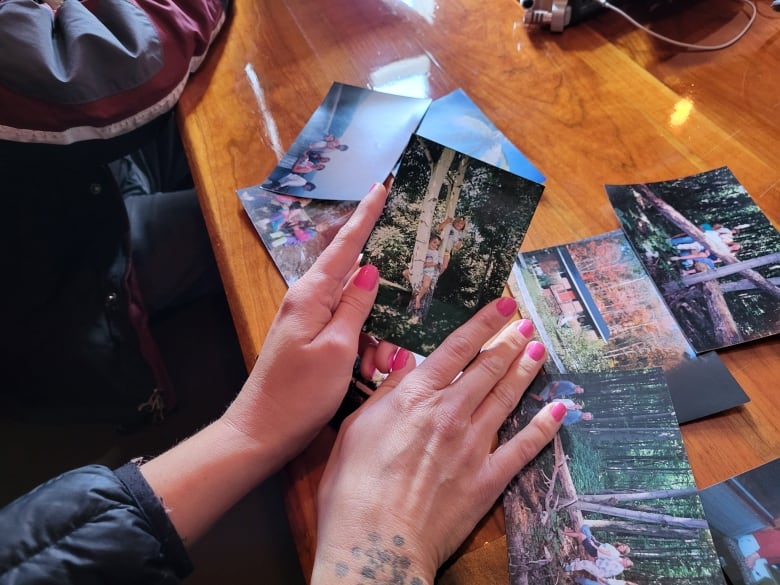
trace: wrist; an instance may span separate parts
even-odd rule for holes
[[[379,584],[408,585],[433,585],[435,576],[435,567],[427,567],[415,559],[414,552],[402,536],[368,531],[361,527],[355,532],[362,535],[351,539],[344,539],[341,543],[323,542],[323,538],[318,539],[317,551],[311,581],[311,585],[335,585],[366,581]]]

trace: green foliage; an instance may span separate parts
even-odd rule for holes
[[[410,347],[424,355],[431,353],[448,334],[473,314],[464,307],[438,302],[434,296],[428,316],[422,323],[412,323],[406,311],[410,298],[410,292],[380,284],[375,309],[365,327],[370,331],[382,331],[386,339],[405,347]]]

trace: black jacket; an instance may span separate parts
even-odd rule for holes
[[[77,585],[108,584],[175,584],[191,572],[192,566],[186,551],[159,500],[141,475],[136,464],[130,463],[114,471],[95,465],[73,470],[45,483],[11,503],[0,511],[0,585],[37,584]]]

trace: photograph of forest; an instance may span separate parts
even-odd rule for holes
[[[256,186],[239,190],[238,195],[247,214],[265,246],[288,286],[298,280],[312,265],[317,258],[333,239],[341,226],[347,221],[357,205],[356,201],[320,201],[275,193]]]
[[[262,186],[275,192],[319,199],[360,201],[374,182],[382,182],[389,176],[400,158],[410,137],[419,124],[431,102],[431,99],[405,97],[334,82],[325,97]]]
[[[450,333],[486,304],[501,295],[517,253],[542,193],[543,186],[418,136],[413,136],[402,159],[384,210],[365,247],[363,261],[377,266],[381,277],[377,299],[365,327],[367,332],[426,356]]]
[[[778,585],[780,581],[780,489],[780,459],[776,459],[765,464],[700,491],[701,498],[723,569],[733,585]]]
[[[715,352],[698,355],[687,341],[624,234],[617,230],[572,243],[519,254],[508,283],[509,288],[519,305],[521,314],[534,321],[537,333],[548,349],[546,372],[553,373],[606,371],[614,368],[628,370],[658,366],[663,369],[678,419],[682,423],[746,403],[748,398]]]
[[[565,401],[568,410],[560,433],[510,484],[503,495],[511,585],[547,585],[553,583],[607,583],[609,578],[621,583],[674,585],[720,584],[724,581],[661,369],[648,369],[570,374],[565,377],[540,375],[498,433],[501,444],[516,434],[547,401]]]
[[[704,173],[662,182],[628,185],[606,185],[607,193],[628,238],[692,346],[699,352],[730,346],[776,334],[780,331],[780,235],[727,167],[722,167]]]

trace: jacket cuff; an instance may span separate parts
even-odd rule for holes
[[[162,552],[178,577],[183,579],[193,571],[193,566],[183,542],[176,531],[166,512],[160,499],[146,481],[139,469],[137,462],[130,462],[113,471],[115,475],[132,495],[145,515],[155,536],[161,544]]]

